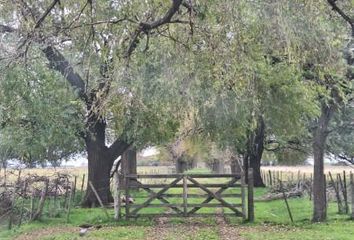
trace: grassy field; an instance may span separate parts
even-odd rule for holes
[[[305,240],[309,239],[342,240],[354,239],[354,221],[350,220],[348,215],[338,215],[336,202],[329,202],[328,207],[328,222],[317,224],[311,223],[312,203],[307,196],[303,198],[289,199],[289,203],[294,219],[294,224],[289,219],[285,204],[281,199],[269,202],[255,202],[255,223],[243,223],[240,218],[215,216],[198,218],[167,218],[163,217],[151,219],[143,218],[128,221],[124,220],[117,222],[113,221],[113,209],[109,209],[110,219],[108,219],[100,208],[90,209],[75,208],[71,211],[69,222],[66,222],[66,215],[63,211],[54,218],[43,217],[40,221],[25,224],[20,227],[16,227],[11,230],[0,229],[0,240],[25,239],[53,240],[98,239],[106,240],[115,239],[133,240],[152,239],[188,239],[192,240],[217,239],[270,240],[278,239]],[[93,228],[83,237],[79,237],[79,230],[78,226],[85,223],[91,224],[102,227],[98,229]],[[151,173],[153,168],[155,173],[163,173],[166,169],[156,170],[156,167],[139,169],[139,173]],[[260,197],[268,192],[266,188],[255,189],[255,196]],[[35,169],[37,174],[49,175],[47,171],[40,169]],[[79,177],[86,171],[80,168],[74,170]],[[204,213],[214,211],[216,209],[203,209]],[[70,173],[74,173],[69,169],[64,169]],[[295,173],[299,168],[293,168]],[[149,209],[144,211],[154,211]]]
[[[255,208],[255,213],[256,219],[255,223],[242,223],[239,218],[231,217],[224,218],[218,217],[188,218],[171,218],[141,219],[128,221],[122,220],[119,223],[107,218],[101,209],[85,209],[77,208],[73,210],[70,218],[70,222],[66,223],[65,214],[61,214],[56,218],[44,218],[40,221],[27,224],[12,230],[4,230],[0,232],[0,239],[41,239],[64,240],[79,239],[79,224],[88,223],[102,226],[102,228],[89,230],[86,236],[80,239],[166,239],[249,239],[257,240],[260,239],[264,240],[277,239],[299,239],[303,240],[310,239],[337,239],[346,240],[353,239],[354,231],[354,222],[349,220],[349,216],[336,214],[337,207],[334,203],[330,203],[328,210],[329,219],[326,223],[316,224],[312,224],[310,221],[312,210],[312,204],[308,199],[303,198],[299,199],[290,199],[289,202],[294,218],[295,223],[291,225],[284,202],[280,200],[264,203],[256,203]],[[266,189],[256,189],[256,196],[262,196],[266,191]],[[113,217],[113,210],[109,210],[110,217]]]

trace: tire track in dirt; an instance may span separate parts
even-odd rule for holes
[[[152,227],[148,230],[146,240],[152,240],[179,239],[195,239],[198,234],[200,230],[208,229],[212,229],[213,226],[198,222],[193,218],[185,218],[186,223],[170,223],[169,221],[170,219],[166,217],[155,218],[156,224],[157,225]]]
[[[224,215],[222,214],[223,210],[221,208],[216,215],[216,223],[218,227],[220,240],[243,240],[245,239],[241,237],[237,226],[233,226],[228,224],[225,219]]]

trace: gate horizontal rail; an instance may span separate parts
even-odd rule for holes
[[[128,200],[125,205],[125,215],[126,219],[139,217],[166,216],[175,216],[179,217],[216,215],[216,213],[196,213],[202,208],[223,208],[228,209],[232,212],[227,212],[222,214],[241,217],[246,221],[246,205],[253,207],[253,196],[250,200],[250,193],[248,193],[248,205],[246,202],[246,187],[253,192],[253,188],[245,184],[245,176],[237,174],[149,174],[145,175],[137,174],[124,175],[126,189],[125,190],[126,199],[131,196],[132,191],[140,190],[141,189],[146,191],[147,195],[143,197],[145,201],[130,203]],[[148,208],[170,208],[173,212],[157,213],[143,213],[139,211]],[[167,181],[168,178],[173,182],[164,183],[151,183],[145,184],[139,181],[139,179],[145,180],[150,179],[154,181]],[[168,189],[181,189],[182,193],[167,193]],[[241,189],[240,193],[228,192],[230,193],[223,193],[229,189]],[[198,189],[204,193],[199,194],[194,192],[189,194],[189,189]],[[196,203],[195,200],[191,202],[187,199],[203,199],[201,203]],[[195,179],[208,179],[209,182],[205,183]],[[240,199],[241,203],[230,202],[230,198],[232,200]],[[182,200],[179,204],[171,201]],[[228,181],[220,184],[221,179]],[[210,183],[211,180],[215,180],[216,183]],[[162,203],[155,203],[159,201]]]

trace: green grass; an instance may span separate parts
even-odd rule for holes
[[[354,222],[349,220],[349,215],[338,215],[336,203],[330,202],[328,208],[328,221],[320,224],[314,224],[310,221],[312,213],[312,202],[307,198],[299,198],[295,199],[289,199],[289,203],[294,220],[294,224],[292,224],[289,218],[286,206],[283,200],[279,200],[268,202],[255,202],[255,223],[242,223],[240,218],[228,217],[227,221],[232,227],[236,228],[241,236],[245,239],[258,240],[272,240],[277,239],[292,240],[299,239],[303,240],[312,239],[321,239],[330,240],[340,239],[346,240],[353,239],[354,233]],[[136,220],[115,222],[113,220],[113,209],[109,209],[110,219],[107,219],[103,211],[99,208],[91,209],[73,208],[70,215],[70,220],[67,224],[65,213],[61,213],[55,218],[44,217],[39,221],[25,224],[19,228],[15,227],[11,230],[0,230],[0,240],[14,239],[19,235],[25,233],[34,232],[44,228],[53,229],[57,227],[76,227],[84,223],[88,223],[96,225],[102,225],[103,228],[89,232],[84,239],[137,239],[145,239],[147,234],[159,226],[155,221],[147,218],[140,218]],[[169,224],[169,228],[162,239],[182,239],[195,239],[199,240],[208,239],[219,239],[218,225],[215,220],[215,216],[189,219],[179,218],[171,218],[168,220]],[[56,232],[40,239],[64,240],[79,239],[78,232],[72,232]],[[137,203],[141,203],[147,195],[144,191],[133,192],[136,199]],[[149,208],[144,210],[145,213],[161,213],[167,209],[159,209]],[[255,189],[255,197],[260,197],[266,193],[266,189]],[[198,226],[193,233],[183,230],[190,225],[194,225]],[[195,203],[200,203],[203,199],[190,198],[188,202]],[[181,189],[171,189],[168,193],[181,193]],[[210,208],[201,210],[200,212],[214,212],[215,209]],[[182,199],[171,199],[171,203],[181,203]],[[194,189],[189,191],[202,193],[202,191]],[[226,199],[230,202],[235,202],[240,200],[230,199]],[[228,192],[239,192],[239,189],[235,189]],[[160,203],[157,199],[154,203]]]

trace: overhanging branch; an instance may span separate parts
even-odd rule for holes
[[[35,29],[39,27],[48,15],[50,12],[55,6],[59,1],[60,0],[54,0],[50,6],[49,6],[45,12],[40,18],[35,25],[34,28]]]
[[[119,138],[117,138],[113,144],[108,148],[109,154],[113,159],[115,159],[119,157],[119,156],[123,154],[123,152],[127,150],[131,145],[124,141]]]
[[[183,1],[181,0],[172,0],[172,5],[170,8],[163,17],[155,21],[151,22],[140,22],[138,29],[135,32],[128,48],[126,55],[126,57],[129,57],[136,48],[139,41],[139,38],[141,33],[145,33],[151,30],[159,27],[165,24],[170,23],[172,18],[176,12],[177,12]]]
[[[352,37],[354,37],[354,18],[351,17],[347,14],[341,9],[340,9],[336,3],[337,0],[327,0],[328,4],[332,7],[332,9],[336,12],[351,26],[352,32]]]
[[[61,53],[52,46],[48,46],[42,49],[42,50],[49,62],[50,67],[55,70],[59,72],[63,75],[78,94],[80,98],[84,100],[87,104],[88,99],[85,93],[85,83],[81,77],[76,73],[75,72],[70,64]]]
[[[3,33],[7,33],[5,32],[10,33],[15,32],[17,29],[14,28],[6,25],[0,24],[0,32]]]

